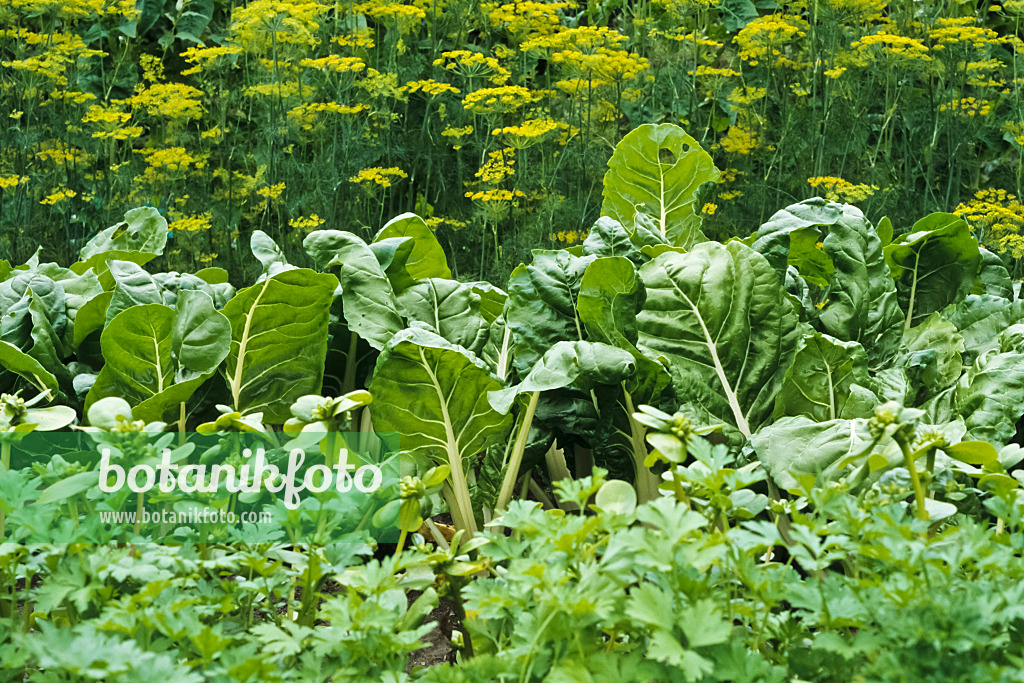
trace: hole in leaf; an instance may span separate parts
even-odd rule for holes
[[[659,150],[658,157],[661,164],[673,166],[676,162],[676,158],[672,151],[668,149],[663,148]]]

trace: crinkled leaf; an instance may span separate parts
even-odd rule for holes
[[[899,236],[884,249],[885,259],[896,282],[899,305],[907,317],[907,329],[922,322],[929,315],[963,299],[972,290],[981,262],[981,255],[978,244],[965,221],[954,214],[934,213],[916,222],[909,233]]]
[[[858,385],[865,386],[869,381],[866,352],[858,342],[842,342],[832,337],[818,333],[804,336],[797,348],[793,363],[787,372],[779,394],[779,412],[784,415],[803,416],[821,422],[837,419],[846,415],[846,406],[854,391],[853,386]]]
[[[154,207],[142,207],[130,210],[126,213],[124,221],[104,230],[90,240],[80,251],[80,261],[87,261],[96,255],[111,251],[140,252],[156,255],[162,255],[166,243],[168,230],[166,221]]]
[[[798,478],[808,474],[829,479],[837,473],[839,462],[847,456],[861,453],[870,442],[865,420],[834,420],[820,422],[801,416],[785,417],[762,429],[751,437],[751,443],[759,459],[779,487],[784,490],[799,488]]]
[[[733,424],[748,437],[770,414],[798,340],[797,316],[774,271],[762,255],[737,241],[724,245],[712,243],[700,244],[687,254],[666,253],[640,268],[640,275],[647,289],[647,303],[638,318],[640,344],[668,358],[677,396],[683,402],[695,402],[715,419]]]
[[[339,274],[344,312],[349,327],[376,349],[382,349],[395,333],[403,329],[404,325],[392,287],[373,252],[360,238],[351,233],[334,230],[322,230],[311,233],[303,243],[307,252],[322,268],[341,266]]]
[[[609,168],[604,177],[602,215],[615,219],[625,226],[635,225],[638,211],[650,217],[663,240],[673,245],[687,248],[706,240],[700,229],[701,217],[694,209],[698,189],[705,183],[717,180],[719,173],[710,155],[702,149],[698,142],[674,124],[645,124],[634,129],[617,144],[608,164]]]
[[[294,269],[284,271],[238,293],[222,310],[232,325],[231,346],[226,365],[226,376],[234,410],[244,414],[262,412],[266,423],[282,423],[291,417],[290,406],[299,397],[320,392],[327,346],[329,312],[337,282],[335,276],[306,269]]]

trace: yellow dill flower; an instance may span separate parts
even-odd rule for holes
[[[1006,121],[1003,126],[1002,129],[1005,134],[1008,141],[1014,142],[1017,146],[1024,147],[1024,121]]]
[[[212,68],[225,57],[229,57],[241,54],[242,50],[240,46],[212,46],[208,47],[191,47],[179,54],[187,62],[194,65],[188,69],[181,71],[182,75],[191,75]]]
[[[560,29],[562,18],[560,11],[576,5],[572,2],[543,2],[527,1],[500,5],[490,11],[489,18],[491,26],[507,30],[519,43],[524,36],[550,35]]]
[[[101,139],[110,139],[122,141],[132,139],[136,139],[142,136],[144,131],[141,126],[130,126],[126,127],[122,127],[111,130],[99,131],[93,133],[91,137]]]
[[[259,97],[276,98],[279,96],[286,99],[296,96],[299,90],[299,84],[293,81],[288,81],[283,83],[274,82],[256,85],[247,87],[243,92],[243,96],[254,98]]]
[[[211,229],[211,220],[212,216],[210,212],[198,214],[181,218],[172,222],[168,226],[169,230],[174,230],[188,232],[195,232],[207,230]]]
[[[362,3],[354,6],[353,11],[370,16],[396,29],[400,35],[408,35],[420,27],[422,20],[426,18],[426,13],[423,9],[418,7],[385,0],[376,0],[372,2]]]
[[[1001,188],[992,188],[976,192],[974,198],[965,204],[959,205],[953,212],[968,222],[984,245],[999,253],[1010,252],[1013,258],[1024,258],[1024,204],[1014,195]]]
[[[509,202],[517,198],[521,198],[526,196],[524,192],[517,190],[489,189],[490,190],[472,191],[467,191],[464,196],[472,200],[486,203]]]
[[[449,92],[455,94],[459,94],[462,92],[450,84],[436,81],[432,79],[424,79],[426,80],[410,81],[401,89],[408,94],[413,94],[417,92],[421,92],[426,95],[433,97]]]
[[[301,68],[315,69],[327,71],[332,71],[336,73],[355,73],[364,70],[366,66],[364,61],[356,57],[344,57],[334,54],[324,57],[315,59],[305,58],[300,60],[299,64]]]
[[[305,130],[311,130],[319,116],[325,114],[336,114],[345,115],[356,114],[369,109],[366,104],[348,105],[342,105],[336,102],[321,102],[300,105],[289,110],[287,116],[289,121],[299,125]]]
[[[177,83],[155,83],[140,90],[129,101],[133,107],[144,109],[152,116],[158,116],[173,119],[198,119],[202,117],[203,110],[201,100],[203,92],[190,86]]]
[[[5,189],[15,187],[20,183],[27,182],[28,179],[17,175],[0,175],[0,189]]]
[[[701,209],[701,213],[705,215],[714,215],[717,210],[718,206],[713,203],[705,203]]]
[[[721,141],[722,148],[728,153],[742,155],[748,155],[759,145],[760,141],[758,133],[751,129],[746,128],[741,125],[731,126]]]
[[[310,232],[316,229],[321,225],[325,223],[325,220],[320,218],[317,214],[310,214],[308,217],[299,217],[289,220],[289,226],[293,228]]]
[[[740,47],[739,58],[754,67],[763,62],[770,66],[777,66],[799,68],[802,64],[791,59],[781,49],[805,36],[809,26],[806,21],[796,15],[767,15],[756,19],[747,24],[733,40]]]
[[[511,72],[501,66],[498,60],[480,53],[467,50],[443,51],[442,55],[433,62],[433,66],[440,66],[467,79],[471,79],[484,77],[497,86],[503,84],[511,77]]]
[[[315,2],[304,2],[300,0],[255,0],[246,5],[235,7],[231,14],[232,22],[230,28],[234,42],[248,52],[269,52],[273,45],[294,45],[315,46],[318,42],[315,35],[320,27],[320,17],[328,10],[328,6]]]
[[[266,199],[273,200],[278,200],[286,187],[284,182],[273,185],[269,185],[256,190],[257,195]]]
[[[837,15],[843,19],[864,22],[874,21],[881,18],[887,5],[887,0],[828,0],[828,4]]]
[[[217,259],[219,255],[218,253],[211,253],[209,254],[205,254],[199,257],[199,261],[205,264],[210,263]]]
[[[854,184],[839,177],[825,176],[808,178],[807,181],[812,188],[819,188],[825,191],[825,198],[834,201],[841,201],[849,203],[856,203],[872,196],[880,188],[874,185]]]
[[[364,49],[371,49],[376,47],[372,37],[372,29],[366,28],[353,31],[351,34],[332,37],[331,42],[335,43],[342,47],[350,47]]]
[[[489,153],[486,161],[482,167],[476,172],[475,176],[481,182],[487,184],[497,184],[514,174],[515,156],[515,149],[507,148]]]
[[[522,86],[502,86],[493,88],[484,88],[467,94],[463,101],[463,105],[465,109],[479,113],[488,113],[509,112],[531,103],[538,101],[543,96]]]
[[[40,204],[47,205],[54,205],[58,203],[72,198],[78,195],[74,190],[59,190],[56,192],[49,195],[39,202]]]
[[[974,25],[977,21],[974,16],[955,18],[941,18],[936,21],[936,28],[928,31],[928,35],[935,43],[934,50],[942,50],[955,45],[969,46],[980,50],[992,45],[998,45],[1001,41],[999,35],[992,29]]]
[[[372,97],[380,97],[391,98],[403,102],[408,101],[398,83],[397,73],[382,73],[373,68],[369,68],[364,79],[357,84],[359,88],[363,89]]]
[[[966,98],[955,99],[939,105],[938,110],[943,112],[947,111],[951,112],[954,116],[967,119],[975,117],[984,117],[991,113],[993,105],[993,101],[971,97],[964,97]]]
[[[397,167],[384,168],[380,167],[371,167],[359,171],[356,175],[349,178],[350,182],[362,185],[371,185],[375,184],[385,188],[392,187],[392,179],[397,180],[409,177],[404,171]]]
[[[548,119],[529,119],[518,125],[492,129],[492,135],[500,137],[507,147],[518,149],[525,149],[538,143],[549,133],[556,130],[569,128],[568,124]]]

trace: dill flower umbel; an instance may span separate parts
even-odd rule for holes
[[[362,185],[371,185],[375,184],[384,188],[392,187],[392,179],[398,180],[409,177],[406,173],[397,167],[384,168],[380,167],[371,167],[359,171],[356,175],[349,178],[350,182]]]
[[[310,215],[307,217],[299,217],[289,220],[289,226],[293,228],[310,232],[316,229],[326,221],[314,213]]]
[[[854,184],[839,177],[824,176],[807,178],[807,181],[812,188],[819,188],[825,191],[825,198],[834,201],[841,201],[853,204],[871,197],[880,188],[876,185]]]
[[[463,104],[465,109],[479,113],[509,112],[536,101],[540,98],[539,94],[521,86],[500,86],[502,87],[480,89],[466,95]]]
[[[75,197],[78,194],[72,190],[64,189],[66,190],[61,190],[49,195],[39,202],[40,204],[47,205],[54,205],[58,203]]]
[[[1024,258],[1024,204],[1014,195],[1001,188],[993,188],[976,192],[972,200],[955,208],[954,213],[965,219],[978,234],[983,243],[999,253],[1010,252],[1013,258]]]
[[[187,216],[171,222],[168,226],[169,230],[176,231],[197,232],[211,229],[211,219],[212,217],[210,212]]]

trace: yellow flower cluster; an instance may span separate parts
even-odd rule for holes
[[[1013,141],[1018,147],[1024,147],[1024,121],[1006,121],[1002,128],[1008,139]]]
[[[723,68],[701,65],[695,70],[688,70],[689,75],[695,75],[699,78],[725,78],[740,77],[740,73],[730,68]]]
[[[152,116],[157,116],[173,119],[200,119],[203,113],[203,109],[201,101],[202,91],[187,85],[176,83],[155,83],[140,90],[129,100],[134,107],[144,109]]]
[[[478,170],[475,175],[479,182],[487,184],[497,184],[514,174],[515,156],[516,149],[506,148],[489,153],[486,162]]]
[[[275,184],[263,187],[256,190],[256,194],[261,197],[268,200],[275,200],[279,199],[286,188],[285,182]]]
[[[537,101],[543,96],[539,93],[532,91],[522,86],[501,86],[493,88],[484,88],[467,94],[463,102],[464,109],[478,113],[488,113],[509,112]]]
[[[967,97],[956,99],[939,105],[938,110],[943,112],[948,111],[952,112],[955,116],[968,118],[978,116],[984,117],[991,113],[993,104],[991,101],[983,99],[979,100],[974,97]]]
[[[409,176],[398,167],[385,168],[377,167],[371,167],[359,171],[357,175],[350,177],[349,181],[356,184],[371,183],[387,188],[392,186],[392,179],[399,180]]]
[[[291,0],[255,0],[245,5],[236,6],[232,13],[231,31],[234,42],[249,53],[261,53],[270,51],[274,45],[280,46],[297,45],[316,45],[317,40],[314,34],[320,28],[320,16],[327,11],[328,7],[317,2],[307,2]]]
[[[489,189],[488,190],[472,191],[467,191],[464,196],[474,201],[488,203],[511,202],[516,199],[526,197],[525,193],[519,190]]]
[[[511,72],[501,66],[498,60],[480,53],[467,50],[443,51],[440,57],[434,60],[433,65],[442,67],[448,71],[452,71],[467,79],[486,78],[493,84],[498,85],[506,83],[511,76]]]
[[[420,92],[433,97],[449,92],[455,94],[460,94],[461,91],[450,84],[436,81],[432,79],[425,79],[427,80],[410,81],[401,89],[408,94],[412,94]]]
[[[883,30],[875,34],[865,36],[855,41],[851,45],[861,59],[857,66],[867,66],[869,61],[879,57],[887,58],[902,65],[914,61],[926,62],[931,61],[928,48],[920,41],[909,37]]]
[[[344,57],[334,54],[324,57],[315,59],[305,58],[299,61],[299,65],[304,68],[313,69],[317,69],[325,71],[332,71],[336,73],[355,73],[364,70],[366,66],[362,59],[355,57]]]
[[[775,66],[797,68],[801,64],[786,56],[780,48],[806,35],[809,25],[804,19],[794,15],[767,15],[756,19],[747,24],[737,35],[734,40],[740,48],[739,58],[754,67],[763,62]]]
[[[400,35],[408,35],[420,26],[421,21],[426,17],[426,12],[421,8],[411,5],[384,1],[386,2],[368,2],[353,6],[353,12],[364,14],[396,27]]]
[[[513,36],[519,39],[524,36],[550,35],[558,30],[561,25],[560,11],[576,5],[571,2],[537,2],[530,0],[527,1],[501,5],[491,10],[489,16],[491,26],[504,28]]]
[[[808,178],[807,181],[812,188],[824,190],[826,199],[833,201],[841,201],[849,203],[855,203],[866,200],[881,188],[875,185],[855,184],[838,177],[826,176]]]
[[[830,7],[839,15],[856,21],[867,22],[878,20],[882,17],[887,4],[887,0],[828,0]]]
[[[576,231],[578,230],[561,231],[549,234],[549,238],[551,241],[560,242],[568,244],[572,244],[578,241],[581,243],[586,240],[590,233],[589,228],[588,230]]]
[[[310,232],[316,229],[326,221],[314,213],[310,215],[307,217],[298,217],[289,221],[289,226],[293,228]]]
[[[191,47],[179,54],[187,62],[194,65],[188,69],[182,71],[182,75],[200,74],[203,70],[213,68],[221,58],[241,54],[242,50],[239,46],[212,46],[210,47]]]
[[[370,50],[376,46],[372,37],[372,29],[367,28],[354,31],[348,35],[342,35],[333,37],[330,41],[342,47],[350,47]]]
[[[734,125],[729,128],[727,134],[722,138],[721,143],[722,148],[730,154],[745,155],[749,154],[758,147],[760,140],[758,133],[751,129],[746,128],[740,125]]]
[[[168,226],[169,230],[173,231],[194,232],[209,230],[211,227],[212,216],[210,212],[188,216],[186,216],[171,222]]]
[[[5,189],[15,187],[20,183],[27,181],[29,179],[16,175],[0,175],[0,189]]]
[[[444,137],[453,138],[456,144],[452,145],[454,150],[459,150],[462,146],[460,143],[461,139],[472,134],[474,129],[470,124],[469,126],[459,127],[446,126],[441,135]]]
[[[1003,189],[989,189],[977,192],[972,200],[957,207],[953,212],[966,220],[974,229],[982,234],[982,241],[1000,253],[1010,252],[1013,258],[1024,258],[1024,204],[1014,195]]]
[[[933,49],[938,50],[945,49],[950,46],[961,45],[969,46],[980,50],[992,45],[998,45],[1001,41],[999,35],[991,29],[974,25],[977,20],[973,17],[963,17],[959,18],[941,18],[936,21],[936,27],[928,32],[929,37],[936,43]]]
[[[499,136],[506,146],[516,149],[526,149],[538,143],[549,133],[555,130],[562,129],[568,130],[570,128],[567,124],[549,119],[529,119],[518,125],[492,129],[492,136]]]
[[[315,102],[296,106],[289,110],[287,114],[288,120],[300,126],[305,130],[312,130],[318,116],[322,114],[334,114],[347,115],[356,114],[369,109],[366,104],[342,105],[336,102]]]
[[[39,202],[44,205],[54,205],[58,203],[75,197],[78,194],[72,190],[61,190],[49,195]]]

